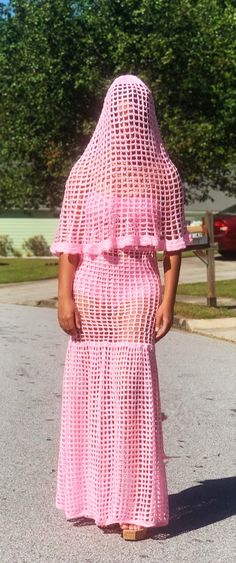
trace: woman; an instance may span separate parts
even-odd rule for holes
[[[92,518],[99,527],[119,523],[124,539],[138,539],[145,536],[147,528],[168,525],[169,515],[157,364],[155,354],[155,343],[165,336],[171,327],[181,260],[181,251],[191,239],[187,231],[184,214],[184,194],[178,171],[168,156],[160,136],[152,94],[142,80],[132,74],[115,78],[107,92],[100,117],[93,135],[83,154],[73,167],[66,183],[64,197],[56,235],[50,251],[59,257],[58,318],[63,330],[70,335],[65,362],[62,401],[60,445],[58,468],[56,506],[64,511],[67,519],[83,516]],[[163,296],[156,252],[157,248],[164,251],[164,292]]]

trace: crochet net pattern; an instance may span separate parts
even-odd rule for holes
[[[93,135],[84,152],[72,168],[66,183],[64,197],[56,235],[51,248],[52,254],[59,256],[60,252],[98,254],[113,248],[140,247],[153,247],[157,249],[170,251],[184,248],[193,239],[187,230],[184,212],[184,191],[178,170],[171,160],[161,139],[153,98],[149,88],[138,77],[131,75],[123,75],[114,80],[107,92],[99,119]]]
[[[74,278],[74,298],[82,320],[82,330],[77,337],[69,340],[65,362],[62,399],[61,432],[57,482],[56,507],[65,511],[67,518],[87,517],[94,519],[97,525],[104,526],[116,523],[127,522],[145,526],[166,526],[169,519],[169,511],[165,464],[168,460],[163,447],[160,397],[157,365],[153,337],[156,311],[161,299],[161,283],[155,250],[123,250],[119,249],[98,254],[95,259],[86,253],[82,258]]]
[[[67,182],[56,236],[51,248],[53,253],[78,253],[80,258],[73,282],[73,297],[80,314],[82,326],[76,337],[70,337],[65,360],[62,400],[60,446],[57,479],[56,507],[64,510],[67,519],[88,516],[101,526],[117,523],[126,522],[147,526],[163,526],[168,524],[169,512],[165,465],[167,459],[163,446],[160,397],[154,335],[156,312],[162,300],[162,288],[157,259],[156,249],[174,250],[185,247],[189,238],[184,220],[183,191],[178,171],[168,156],[161,141],[151,92],[142,81],[130,74],[115,80],[107,92],[100,118],[92,138],[82,156],[72,168]]]

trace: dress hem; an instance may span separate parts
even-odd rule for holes
[[[94,520],[95,524],[102,527],[112,525],[119,524],[119,522],[126,522],[127,518],[124,517],[120,519],[120,521],[113,519],[109,519],[104,522],[100,522],[93,516],[85,511],[82,511],[73,515],[66,513],[63,505],[56,503],[56,505],[55,505],[57,509],[63,511],[67,520],[69,521],[73,519],[80,518],[82,517]],[[147,527],[163,527],[168,525],[169,523],[169,519],[156,521],[157,522],[148,522],[148,523],[141,520],[132,520],[128,519],[129,523],[132,524]]]

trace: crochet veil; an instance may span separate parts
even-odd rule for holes
[[[151,92],[142,80],[133,75],[121,75],[113,81],[106,94],[100,116],[93,134],[82,155],[73,166],[66,181],[63,201],[55,237],[51,247],[51,254],[59,256],[61,252],[75,254],[79,253],[100,254],[115,248],[124,248],[153,247],[159,250],[170,251],[185,248],[192,239],[187,230],[184,212],[184,191],[178,170],[169,157],[161,138],[155,110],[154,102]]]

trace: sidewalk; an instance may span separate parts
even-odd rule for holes
[[[0,285],[0,303],[34,306],[47,307],[53,308],[57,307],[57,279],[43,280],[35,282],[26,282]],[[215,319],[188,319],[175,316],[174,319],[173,327],[179,329],[197,333],[217,338],[236,343],[236,318],[230,317]],[[206,304],[206,297],[202,297],[185,295],[177,295],[176,300],[188,303],[193,303]],[[217,302],[219,306],[230,306],[236,313],[236,300],[225,298],[218,298]]]
[[[0,285],[0,303],[37,306],[39,301],[44,300],[49,300],[54,298],[57,294],[57,279],[50,279],[46,280],[42,280],[38,281],[26,282],[3,284]]]
[[[221,307],[230,307],[231,311],[235,313],[235,317],[229,317],[214,319],[191,319],[176,317],[174,319],[174,327],[180,329],[221,339],[236,343],[236,300],[232,298],[217,298],[217,305]],[[208,299],[204,296],[178,295],[176,297],[176,301],[185,303],[189,303],[202,305],[206,305]]]
[[[188,319],[175,316],[174,319],[173,327],[178,329],[185,330],[189,332],[200,334],[212,337],[217,338],[231,342],[236,343],[236,317],[229,317],[214,319]]]

